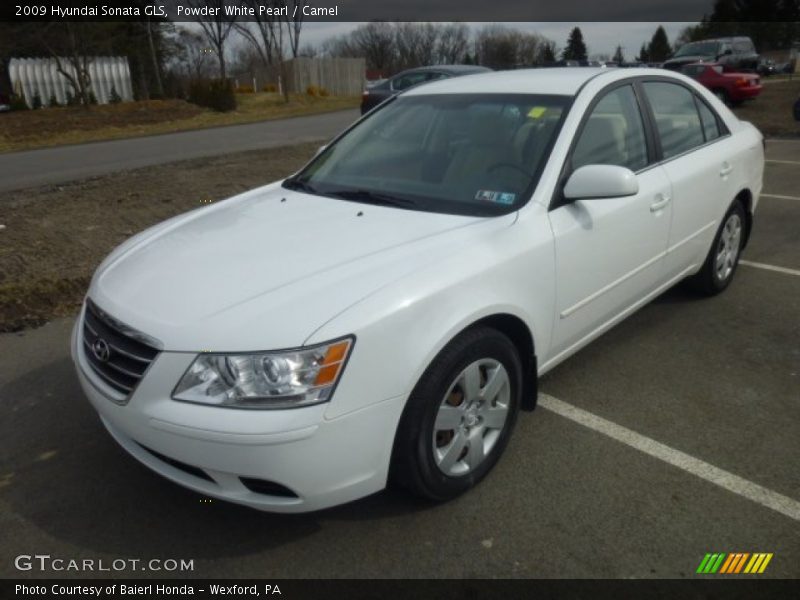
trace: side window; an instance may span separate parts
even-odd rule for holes
[[[426,72],[419,72],[415,73],[410,73],[399,77],[392,81],[392,89],[396,91],[401,91],[427,80],[430,75]]]
[[[643,122],[633,90],[629,84],[608,92],[594,107],[582,129],[572,155],[572,169],[591,164],[608,164],[626,167],[634,171],[644,168],[648,161]]]
[[[696,100],[705,137],[706,142],[711,141],[720,137],[720,133],[716,117],[710,108],[701,100],[698,97]]]
[[[644,87],[655,117],[657,128],[661,143],[664,158],[669,158],[685,152],[703,144],[705,140],[699,116],[692,92],[678,84],[658,82],[645,82]]]
[[[430,72],[427,77],[427,81],[433,81],[446,78],[449,76],[445,73],[441,72]]]

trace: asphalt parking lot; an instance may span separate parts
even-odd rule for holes
[[[721,297],[700,300],[677,288],[665,294],[543,378],[539,409],[522,415],[507,452],[495,471],[474,491],[447,505],[431,506],[390,491],[318,514],[290,516],[271,515],[204,499],[147,471],[114,444],[81,394],[67,351],[70,320],[58,320],[36,330],[0,336],[0,561],[0,577],[85,576],[94,574],[19,572],[13,566],[18,554],[48,554],[69,559],[162,558],[195,559],[191,577],[691,577],[707,552],[768,552],[774,555],[764,574],[731,577],[800,577],[800,241],[800,140],[768,142],[766,181],[751,241],[733,284]],[[164,576],[158,571],[119,573],[134,576]]]

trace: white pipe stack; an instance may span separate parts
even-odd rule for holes
[[[68,79],[58,72],[56,59],[42,58],[11,58],[9,65],[9,73],[13,91],[22,93],[28,106],[32,108],[34,96],[38,93],[43,105],[46,106],[53,95],[61,105],[66,103],[68,93],[76,95]],[[89,62],[90,88],[97,99],[98,103],[104,104],[110,101],[112,86],[123,101],[133,101],[133,93],[129,65],[126,57],[92,57]],[[62,67],[73,75],[74,69],[67,59],[61,58]]]

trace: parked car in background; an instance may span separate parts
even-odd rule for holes
[[[379,84],[367,87],[362,94],[361,114],[364,114],[387,99],[400,92],[420,84],[442,79],[478,73],[492,71],[488,68],[474,65],[437,65],[416,68],[403,71]]]
[[[767,76],[775,74],[779,72],[778,68],[779,66],[772,60],[767,59],[763,59],[759,61],[757,69],[758,74],[762,76]]]
[[[706,89],[682,74],[648,69],[561,68],[489,73],[420,85],[387,101],[340,135],[293,176],[167,220],[125,242],[98,266],[72,333],[71,349],[81,387],[112,437],[131,455],[154,471],[201,494],[269,511],[300,512],[321,509],[378,492],[390,481],[436,502],[452,499],[479,483],[500,460],[521,410],[534,410],[539,377],[683,279],[706,296],[722,293],[734,278],[762,191],[764,139],[755,127],[739,119]],[[513,471],[536,479],[528,459],[515,452]],[[680,320],[683,302],[661,307]],[[669,386],[653,372],[654,387]],[[715,327],[736,326],[720,318]],[[520,494],[508,503],[529,501]]]
[[[746,70],[755,71],[759,63],[759,56],[751,39],[747,37],[729,37],[705,40],[685,44],[678,49],[671,58],[663,63],[663,68],[679,71],[688,64],[699,62],[710,62],[722,65],[726,71]]]
[[[746,100],[753,99],[761,93],[762,87],[759,75],[750,73],[730,72],[725,72],[723,66],[719,64],[698,63],[684,66],[682,72],[696,80],[709,89],[722,101],[728,105],[735,106]]]

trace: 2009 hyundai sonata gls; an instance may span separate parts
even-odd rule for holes
[[[292,177],[161,223],[120,245],[97,269],[73,334],[72,350],[81,384],[112,436],[133,456],[163,476],[204,494],[267,510],[296,512],[323,508],[374,493],[392,480],[437,501],[455,497],[482,479],[502,455],[520,409],[534,408],[537,377],[683,278],[706,295],[720,292],[730,283],[749,233],[762,184],[763,148],[760,132],[739,120],[709,92],[682,75],[652,70],[552,69],[467,76],[415,88],[370,112]]]

